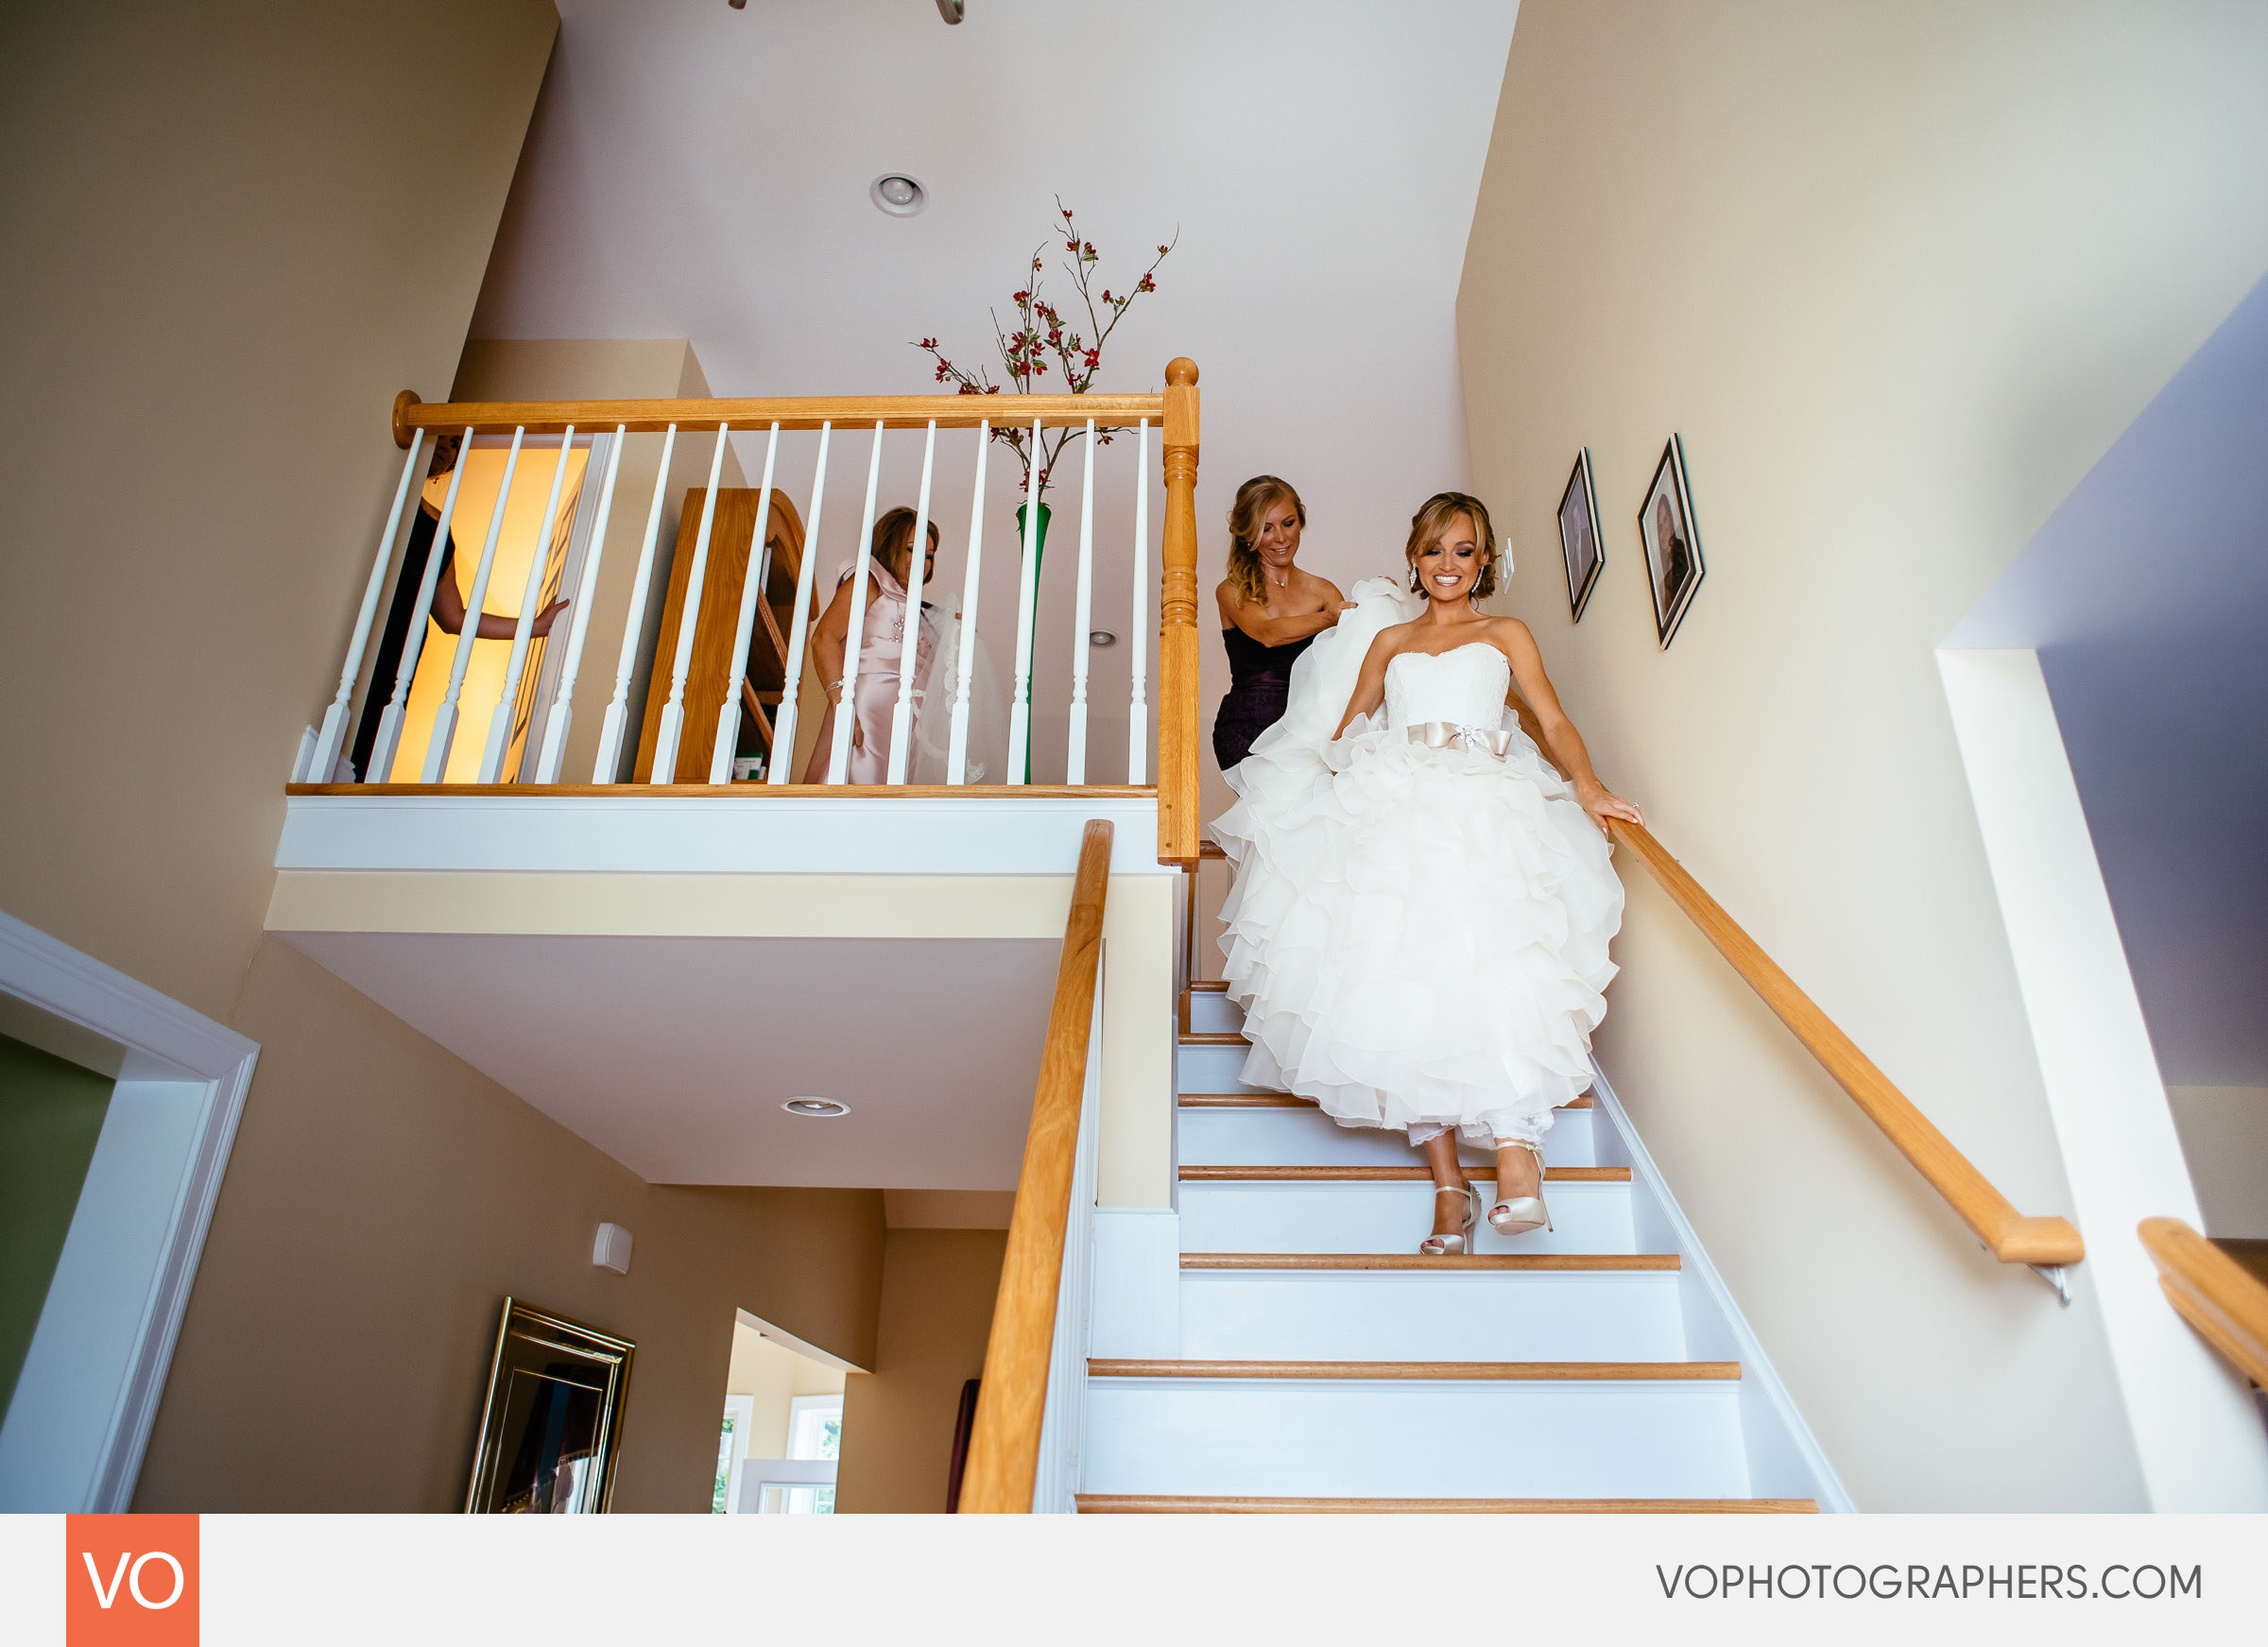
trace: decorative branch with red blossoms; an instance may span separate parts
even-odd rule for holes
[[[1157,290],[1154,273],[1178,241],[1159,246],[1156,256],[1128,291],[1093,288],[1099,259],[1095,247],[1079,233],[1073,210],[1057,199],[1060,242],[1069,259],[1063,266],[1075,286],[1088,326],[1086,335],[1065,323],[1060,312],[1040,295],[1044,245],[1030,258],[1030,278],[1023,288],[1009,295],[1015,322],[1004,329],[995,311],[990,311],[996,346],[1009,381],[1019,393],[1040,392],[1052,369],[1071,394],[1088,393],[1099,372],[1103,347],[1137,296]],[[971,374],[944,355],[936,337],[913,345],[934,357],[936,382],[954,382],[960,395],[999,394],[1004,386],[993,382],[983,364]],[[1054,470],[1071,441],[1084,435],[1084,428],[1044,431],[1038,453],[1040,467],[1034,500],[1042,502]],[[990,437],[1011,444],[1020,458],[1026,486],[1030,485],[1033,457],[1029,428],[995,426]],[[1108,444],[1118,430],[1097,428],[1098,442]]]

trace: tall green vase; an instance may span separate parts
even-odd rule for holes
[[[1050,507],[1041,502],[1038,506],[1037,531],[1033,536],[1031,576],[1035,592],[1031,623],[1036,626],[1038,611],[1037,591],[1051,515]],[[1026,506],[1020,504],[1015,511],[1020,552],[1024,541],[1025,533]],[[1027,712],[1027,734],[1023,779],[1025,784],[1030,785],[1032,765],[1029,717]],[[1019,637],[1020,650],[1036,660],[1036,637],[1026,634]]]

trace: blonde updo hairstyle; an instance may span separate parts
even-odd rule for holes
[[[1498,547],[1487,511],[1478,499],[1461,492],[1444,491],[1429,499],[1414,516],[1404,556],[1411,572],[1411,588],[1414,592],[1421,592],[1416,563],[1422,553],[1439,542],[1459,514],[1470,517],[1483,558],[1480,574],[1467,598],[1477,600],[1494,593],[1498,584]]]
[[[901,506],[886,512],[877,521],[870,540],[873,558],[887,570],[902,588],[908,584],[916,514],[913,508]],[[927,535],[932,548],[939,541],[938,527],[934,520],[928,523]]]
[[[1228,518],[1230,540],[1228,559],[1228,576],[1237,591],[1241,604],[1264,606],[1267,598],[1263,568],[1257,546],[1265,514],[1279,502],[1288,502],[1302,528],[1306,523],[1305,507],[1295,489],[1279,477],[1263,474],[1247,480],[1238,489]]]

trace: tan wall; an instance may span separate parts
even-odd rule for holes
[[[1459,300],[1474,481],[1520,564],[1502,608],[1525,616],[1606,779],[1642,802],[1658,835],[2024,1210],[2069,1211],[2059,1159],[1932,650],[2165,380],[2268,266],[2268,101],[2259,94],[2268,15],[2260,7],[1864,6],[1751,0],[1711,7],[1532,0],[1521,7]],[[1792,1392],[1863,1508],[2139,1508],[2141,1489],[2087,1280],[2067,1312],[2030,1276],[1995,1265],[1641,876],[1636,876],[1601,1056]],[[1657,649],[1635,515],[1670,432],[1684,436],[1709,575],[1672,650]],[[1608,565],[1583,624],[1571,627],[1553,519],[1568,469],[1587,442],[1596,462]]]
[[[14,775],[0,820],[0,907],[210,1015],[226,1017],[257,944],[289,767],[302,729],[327,703],[401,458],[385,431],[393,394],[407,386],[435,398],[450,383],[558,24],[549,0],[380,0],[286,8],[223,0],[213,5],[10,8],[0,30],[0,129],[10,252],[0,264],[0,348],[9,383],[0,431],[10,483],[0,624],[0,769]]]
[[[872,1375],[851,1374],[847,1381],[836,1506],[838,1513],[942,1513],[946,1506],[953,1433],[963,1382],[980,1376],[1006,1238],[1005,1230],[889,1229],[884,1267],[881,1313]]]
[[[746,1309],[849,1361],[874,1365],[884,1236],[880,1191],[676,1188],[647,1185],[280,942],[263,945],[235,1021],[263,1050],[134,1501],[140,1511],[448,1511],[461,1507],[501,1299],[507,1294],[637,1341],[615,1506],[622,1511],[707,1509],[738,1309]],[[636,1243],[627,1278],[591,1263],[593,1235],[602,1220],[623,1224]]]

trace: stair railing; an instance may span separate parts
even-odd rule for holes
[[[1098,1094],[1095,1003],[1113,826],[1098,818],[1085,826],[1012,1218],[998,1288],[958,1510],[963,1513],[1019,1513],[1069,1507],[1081,1419]]]
[[[809,792],[793,769],[797,725],[826,707],[800,701],[811,628],[834,591],[816,585],[829,453],[834,433],[868,430],[866,506],[856,539],[837,540],[861,570],[869,566],[882,448],[889,431],[921,431],[924,446],[914,543],[926,540],[939,430],[974,433],[973,499],[961,608],[968,631],[977,628],[988,445],[999,428],[1079,428],[1089,434],[1078,519],[1064,790],[1116,786],[1088,783],[1090,613],[1099,539],[1092,494],[1096,466],[1115,460],[1091,438],[1096,430],[1125,434],[1137,477],[1128,563],[1134,591],[1125,698],[1129,736],[1125,785],[1158,794],[1160,861],[1193,865],[1199,850],[1195,484],[1198,452],[1197,367],[1180,358],[1168,365],[1164,391],[1148,395],[965,396],[425,403],[405,390],[393,405],[393,436],[405,455],[331,704],[303,742],[292,777],[295,793],[584,789],[560,770],[624,440],[630,434],[663,434],[662,456],[646,511],[627,620],[588,789],[616,787],[639,737],[627,716],[657,567],[670,553],[659,540],[679,436],[709,439],[708,482],[676,632],[660,637],[647,693],[661,713],[642,778],[648,786],[690,790],[727,785],[747,700],[739,678],[761,593],[763,547],[753,546],[722,681],[695,680],[693,674],[725,445],[734,433],[765,438],[764,502],[771,501],[782,430],[820,433],[784,665],[765,788]],[[513,639],[505,696],[492,710],[474,784],[446,784],[472,643],[461,635],[417,785],[390,783],[465,465],[460,455],[407,615],[408,632],[394,679],[360,680],[398,552],[408,540],[434,443],[453,436],[465,453],[481,436],[509,437],[512,448],[473,571],[466,626],[476,620],[497,562],[499,536],[515,482],[550,485],[554,512],[577,434],[609,446],[584,564],[571,595],[567,656],[541,714],[544,731],[507,771],[512,706],[521,690],[542,579],[532,567]],[[985,785],[1023,788],[1035,693],[1033,629],[1039,568],[1038,510],[1026,509],[1006,771],[982,775]],[[1151,768],[1146,644],[1151,584],[1149,472],[1155,435],[1165,491],[1159,565],[1158,754]],[[886,666],[894,712],[887,784],[905,790],[919,626],[907,624],[900,657]],[[921,793],[968,789],[972,647],[962,645],[955,677],[928,688],[953,695],[945,781]],[[721,686],[706,785],[676,785],[692,688],[706,701]],[[352,789],[328,782],[353,736],[356,694],[386,706],[372,756]],[[858,637],[868,579],[855,578],[841,702],[851,705],[861,678]],[[851,714],[842,712],[826,757],[826,787],[847,783]],[[913,555],[907,583],[909,611],[921,602],[924,557]]]
[[[1616,818],[1609,823],[1614,838],[1628,847],[1661,887],[1850,1098],[1949,1205],[1999,1261],[2027,1264],[2048,1280],[2066,1304],[2070,1300],[2065,1267],[2082,1261],[2085,1249],[2078,1230],[2061,1217],[2023,1215],[1857,1047],[1642,826]]]
[[[2138,1235],[2158,1267],[2160,1286],[2172,1305],[2200,1336],[2257,1385],[2268,1390],[2268,1286],[2205,1237],[2178,1219],[2154,1216],[2139,1225]]]

